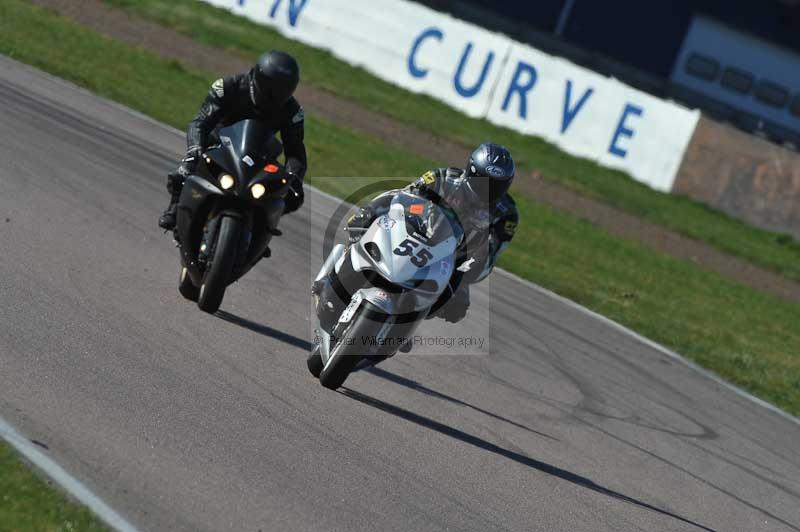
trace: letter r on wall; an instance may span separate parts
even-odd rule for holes
[[[532,90],[536,83],[538,77],[536,68],[529,64],[520,61],[513,76],[502,106],[503,111],[507,110],[510,104],[513,95],[518,94],[520,99],[519,116],[525,120],[527,117],[527,94]]]

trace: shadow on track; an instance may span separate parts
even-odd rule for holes
[[[364,372],[390,381],[420,392],[426,395],[447,401],[473,410],[497,420],[504,422],[526,431],[551,440],[560,441],[559,439],[542,432],[535,430],[509,419],[456,398],[429,388],[415,381],[392,373],[375,366],[364,369]]]
[[[265,325],[260,324],[221,310],[214,315],[225,321],[239,326],[267,337],[275,339],[310,352],[313,348],[313,344],[308,341],[278,330]]]
[[[712,529],[668,511],[604,487],[587,478],[516,452],[503,448],[481,438],[402,408],[347,388],[340,388],[339,393],[362,403],[421,426],[506,458],[525,466],[529,467],[598,493],[677,520],[708,532],[717,532]]]

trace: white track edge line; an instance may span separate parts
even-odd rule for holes
[[[109,526],[121,532],[138,532],[135,527],[114,510],[82,483],[71,475],[63,468],[37,448],[34,444],[19,434],[10,424],[0,417],[0,436],[29,461],[81,503],[87,507],[99,518]]]

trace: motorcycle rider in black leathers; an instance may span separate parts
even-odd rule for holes
[[[295,211],[302,205],[304,197],[302,186],[307,167],[307,161],[304,143],[304,110],[292,96],[299,82],[299,67],[294,58],[283,52],[271,51],[262,55],[250,72],[220,79],[214,82],[197,115],[189,125],[187,132],[187,151],[177,170],[169,174],[167,180],[167,189],[170,194],[170,204],[159,220],[159,226],[168,231],[176,226],[177,203],[186,177],[196,170],[201,154],[212,144],[215,130],[246,119],[255,119],[262,122],[272,130],[280,132],[286,158],[285,170],[293,177],[290,190],[287,195],[284,213]]]
[[[429,317],[439,317],[454,323],[464,318],[470,304],[469,285],[481,281],[491,273],[499,255],[513,238],[519,218],[515,203],[507,192],[515,176],[515,165],[509,151],[502,146],[491,143],[483,143],[471,154],[466,169],[452,168],[441,168],[429,171],[403,190],[428,198],[453,213],[464,230],[464,237],[459,244],[456,257],[455,268],[448,287],[431,310]],[[377,197],[348,220],[347,226],[352,242],[359,239],[364,229],[369,227],[377,217],[387,213],[396,191],[389,191]]]

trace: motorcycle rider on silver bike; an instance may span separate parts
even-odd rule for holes
[[[463,228],[464,235],[458,246],[454,271],[447,289],[432,308],[429,317],[439,317],[455,324],[465,317],[470,304],[469,286],[486,278],[492,271],[500,254],[513,238],[519,218],[515,202],[508,193],[515,174],[515,164],[507,149],[497,144],[483,143],[471,155],[465,169],[453,168],[439,168],[427,172],[404,189],[432,201],[442,208]],[[358,241],[364,229],[369,227],[376,218],[386,213],[397,191],[389,191],[378,196],[349,219],[346,226],[352,242]]]

